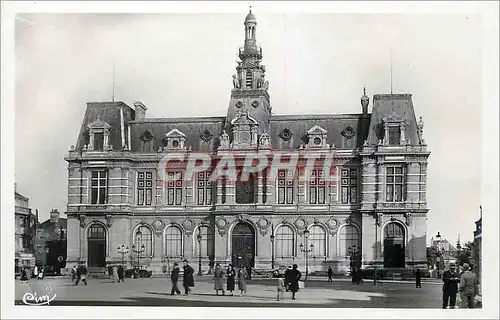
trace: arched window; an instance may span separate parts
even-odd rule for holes
[[[140,257],[146,258],[148,257],[152,257],[152,247],[153,249],[152,240],[152,232],[150,228],[146,226],[141,226],[137,228],[134,238],[134,245],[136,246],[136,250],[141,250],[141,249],[144,244],[144,251],[140,252]]]
[[[195,243],[194,249],[195,249],[193,256],[197,258],[200,254],[200,246],[201,248],[201,256],[206,258],[213,257],[215,253],[214,250],[214,232],[212,227],[206,226],[199,226],[199,233],[195,232],[193,235]],[[198,243],[198,233],[201,237]]]
[[[404,228],[399,224],[391,222],[385,227],[384,232],[384,237],[387,238],[404,238],[404,233],[405,235]]]
[[[295,237],[293,229],[287,225],[283,225],[278,227],[275,234],[275,252],[276,257],[293,257],[295,253]]]
[[[182,246],[182,232],[180,228],[176,226],[168,226],[165,232],[165,255],[168,257],[183,257]]]
[[[313,257],[326,256],[326,233],[325,229],[321,226],[317,225],[313,225],[309,230],[309,234],[308,245],[314,244],[313,250],[311,254]]]
[[[349,256],[349,248],[351,248],[351,251],[356,250],[360,250],[361,246],[359,234],[358,229],[354,226],[350,225],[346,225],[340,230],[339,237],[339,249],[338,256]]]

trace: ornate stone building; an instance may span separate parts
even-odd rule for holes
[[[22,268],[27,268],[31,269],[35,264],[35,260],[33,252],[34,250],[34,243],[36,231],[37,217],[33,214],[29,205],[29,198],[26,197],[17,192],[17,184],[15,184],[15,272],[16,274],[20,273]]]
[[[240,60],[236,68],[227,115],[207,118],[146,118],[146,106],[137,101],[132,107],[122,102],[88,103],[77,143],[66,158],[68,162],[68,263],[86,261],[91,270],[98,270],[108,262],[121,261],[122,256],[117,249],[122,244],[130,249],[125,258],[132,264],[148,265],[158,271],[185,257],[196,265],[200,255],[204,269],[211,258],[222,263],[248,264],[264,269],[276,265],[296,263],[305,270],[305,254],[302,249],[308,249],[309,271],[325,270],[330,266],[343,273],[352,261],[368,269],[375,265],[391,268],[426,267],[426,170],[429,153],[423,137],[423,121],[416,121],[411,94],[379,94],[373,96],[373,107],[369,113],[369,97],[364,94],[361,99],[361,112],[357,114],[308,115],[284,116],[272,114],[268,82],[265,77],[266,68],[262,63],[262,49],[256,43],[257,21],[250,11],[244,22],[245,42],[239,53]],[[211,181],[210,174],[213,166],[185,181],[164,181],[159,165],[166,154],[206,153],[216,160],[228,155],[234,156],[236,167],[241,168],[246,153],[265,154],[270,160],[277,151],[298,154],[301,160],[313,154],[333,158],[331,170],[336,179],[328,180],[314,167],[308,180],[298,179],[291,169],[278,170],[276,177],[267,171],[252,174],[247,182],[222,179]],[[181,165],[168,167],[171,174],[182,172],[185,168]],[[299,161],[299,174],[304,173],[303,162]]]

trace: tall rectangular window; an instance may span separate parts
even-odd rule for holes
[[[152,172],[138,172],[137,179],[137,205],[151,205],[152,203],[153,187],[153,183]]]
[[[391,166],[386,168],[386,202],[400,202],[404,201],[405,179],[404,175],[405,171],[403,166]]]
[[[388,135],[389,145],[398,145],[400,144],[401,130],[399,126],[389,126],[388,129]]]
[[[182,203],[182,172],[174,172],[173,171],[166,173],[168,174],[167,189],[167,205],[181,205]],[[179,175],[178,179],[173,180],[176,175]]]
[[[100,132],[102,133],[94,133],[94,150],[103,150],[104,148],[104,133]]]
[[[91,171],[91,204],[105,204],[107,196],[107,171],[103,170],[96,171]]]
[[[204,172],[200,172],[198,173],[197,182],[197,193],[198,205],[211,205],[212,203],[213,190],[214,190],[212,182],[210,180],[210,172],[206,171]]]
[[[311,176],[309,180],[309,204],[325,204],[326,192],[326,185],[323,170],[311,170]]]
[[[294,178],[292,170],[280,169],[278,172],[278,204],[293,204],[294,200]]]
[[[357,203],[357,169],[341,169],[341,203],[345,204],[352,203]]]

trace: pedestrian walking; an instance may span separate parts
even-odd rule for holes
[[[118,271],[117,269],[118,274],[118,278],[119,282],[124,282],[125,276],[124,272],[124,268],[123,265],[120,264],[118,267]]]
[[[107,269],[107,275],[106,275],[108,279],[112,279],[113,273],[113,266],[110,264],[108,264],[106,271]]]
[[[247,293],[247,283],[246,285],[247,277],[248,276],[245,267],[240,267],[238,271],[238,285],[240,292],[240,296],[241,296]]]
[[[180,270],[177,262],[176,262],[171,272],[171,283],[172,281],[171,295],[175,295],[176,294],[180,295],[181,293],[181,292],[178,287],[177,282],[178,284]]]
[[[333,281],[332,276],[333,278],[333,270],[331,266],[329,266],[328,271],[328,282],[332,282]]]
[[[227,286],[226,290],[231,292],[231,296],[233,296],[233,292],[235,289],[235,279],[236,273],[234,267],[231,265],[233,264],[229,264],[226,274],[227,278]]]
[[[38,268],[35,264],[33,275],[34,278],[37,278],[38,276]]]
[[[187,260],[184,260],[184,264],[183,271],[184,269],[183,280],[183,284],[185,292],[184,296],[185,295],[189,295],[188,294],[191,290],[190,288],[194,287],[194,280],[193,273],[194,275],[194,270],[189,264]]]
[[[292,293],[292,300],[295,300],[295,295],[296,293],[299,289],[299,282],[301,278],[301,273],[298,269],[298,268],[297,264],[293,264],[292,269],[290,272],[289,277],[290,275],[290,290]]]
[[[213,257],[210,257],[209,266],[208,276],[209,275],[211,275],[212,274],[215,263]]]
[[[44,276],[44,269],[43,267],[41,268],[40,269],[38,273],[38,278],[39,280],[43,280]]]
[[[77,278],[77,267],[78,266],[74,265],[71,270],[72,278],[72,283],[74,283],[74,282]]]
[[[28,278],[26,268],[22,268],[21,273],[20,281],[28,283],[26,282],[28,282]]]
[[[286,271],[285,272],[285,278],[284,280],[286,292],[289,292],[290,290],[290,273],[292,270],[292,266],[288,266]]]
[[[87,281],[86,279],[87,273],[87,269],[84,264],[77,267],[77,279],[75,284],[77,287],[80,281],[80,280],[86,285],[87,285]]]
[[[280,301],[280,297],[282,299],[284,299],[285,284],[284,279],[284,278],[280,276],[277,280],[277,301]]]
[[[219,295],[219,290],[222,290],[222,295],[225,295],[224,285],[223,281],[225,273],[223,269],[221,268],[219,263],[218,262],[215,266],[214,273],[214,290],[216,291],[216,295]]]
[[[464,271],[460,279],[459,290],[461,298],[463,305],[467,306],[467,308],[474,308],[474,300],[478,292],[478,281],[474,273],[473,274],[470,270],[469,264],[464,263],[463,268]]]
[[[443,309],[447,308],[449,303],[450,309],[455,308],[456,301],[456,297],[458,289],[459,276],[455,270],[455,264],[451,263],[449,269],[443,273],[443,290],[442,288],[443,294]]]
[[[112,273],[113,283],[115,282],[119,282],[118,272],[118,268],[116,264],[114,265],[113,265],[112,269]]]
[[[417,269],[415,273],[416,287],[417,288],[422,288],[421,283],[421,274],[420,269]]]
[[[253,266],[249,265],[246,267],[248,276],[248,280],[251,280],[252,278],[252,267]]]

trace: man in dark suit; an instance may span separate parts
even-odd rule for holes
[[[458,290],[458,284],[460,280],[459,275],[455,270],[455,264],[451,263],[448,270],[443,273],[443,309],[447,308],[449,303],[450,309],[455,308],[456,301],[456,297]]]
[[[189,292],[191,287],[194,287],[194,280],[193,273],[194,275],[194,270],[189,264],[187,260],[184,260],[184,264],[183,271],[184,269],[183,280],[183,284],[185,291],[185,295],[188,295]]]
[[[181,294],[181,292],[178,287],[177,283],[179,279],[179,276],[180,270],[178,266],[178,263],[174,263],[174,267],[171,272],[171,278],[172,284],[171,295],[177,294]]]
[[[301,278],[301,273],[298,269],[298,267],[295,263],[292,267],[292,269],[289,274],[290,280],[290,289],[292,293],[292,300],[295,300],[295,295],[296,293],[299,289],[299,282]]]

